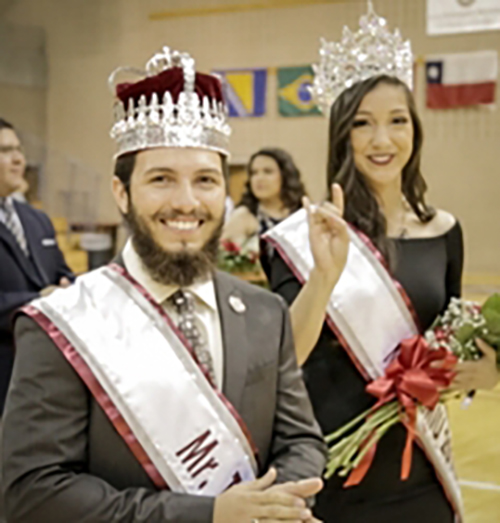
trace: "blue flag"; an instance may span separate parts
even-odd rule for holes
[[[259,69],[242,69],[236,70],[214,71],[214,73],[222,79],[225,97],[228,105],[230,117],[254,117],[263,116],[266,111],[267,69],[261,68]]]

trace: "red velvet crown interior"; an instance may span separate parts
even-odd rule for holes
[[[135,83],[121,83],[116,86],[116,92],[117,96],[126,107],[130,98],[134,99],[135,104],[137,104],[141,96],[145,94],[148,104],[153,93],[157,93],[160,103],[165,92],[170,91],[174,102],[177,102],[178,97],[184,88],[184,80],[182,68],[176,67],[164,71],[152,77],[148,77]],[[219,102],[223,102],[222,88],[219,80],[213,76],[208,74],[196,73],[195,80],[195,91],[201,99],[206,96],[210,99],[215,99]]]

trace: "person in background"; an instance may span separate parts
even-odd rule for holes
[[[300,172],[289,153],[279,148],[263,148],[252,155],[248,164],[248,181],[241,201],[229,219],[225,226],[222,238],[234,242],[243,249],[260,251],[261,263],[265,273],[269,274],[270,261],[273,255],[272,247],[260,244],[260,237],[271,228],[297,210],[302,207],[302,199],[306,193],[301,178]]]
[[[45,213],[15,199],[13,195],[24,190],[26,183],[24,177],[26,162],[19,138],[12,124],[0,118],[0,301],[0,416],[2,412],[13,363],[13,334],[11,318],[14,311],[39,296],[46,296],[59,287],[67,287],[74,278],[58,246],[54,229],[48,217]]]
[[[0,426],[6,396],[11,376],[14,357],[13,327],[11,321],[14,311],[39,296],[47,296],[58,287],[67,287],[73,278],[73,274],[66,264],[63,256],[57,245],[54,229],[48,217],[42,212],[19,200],[15,195],[22,195],[27,186],[24,176],[26,162],[19,138],[12,124],[0,117]],[[0,495],[0,522],[3,517],[3,503]]]

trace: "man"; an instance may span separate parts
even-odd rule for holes
[[[44,213],[16,200],[13,195],[25,186],[24,174],[26,162],[17,133],[11,124],[0,118],[0,300],[0,418],[3,411],[4,403],[12,369],[13,355],[13,334],[11,322],[13,311],[41,295],[47,295],[58,286],[67,286],[73,277],[57,245],[54,229],[49,219]]]
[[[14,348],[12,322],[12,315],[15,310],[35,298],[48,295],[58,286],[67,286],[73,277],[56,242],[55,232],[49,219],[43,212],[36,210],[15,198],[16,194],[24,189],[26,185],[24,177],[26,162],[17,133],[10,123],[0,118],[0,425],[13,364]],[[0,495],[0,521],[3,521],[3,504]]]
[[[165,48],[148,63],[144,81],[117,85],[117,113],[112,135],[119,144],[112,193],[131,231],[131,238],[117,262],[79,278],[73,286],[33,303],[16,322],[17,356],[6,411],[4,434],[4,495],[9,523],[105,523],[112,522],[185,523],[266,523],[314,521],[305,501],[321,489],[320,475],[325,463],[325,449],[296,363],[287,309],[279,297],[213,269],[224,213],[226,190],[227,145],[229,133],[218,79],[195,72],[192,58]]]

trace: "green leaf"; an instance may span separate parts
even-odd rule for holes
[[[485,310],[486,311],[494,311],[499,314],[500,314],[500,295],[499,293],[495,293],[486,300],[481,309],[484,315]]]
[[[481,311],[486,321],[488,331],[493,334],[500,335],[500,312],[497,311],[491,308]]]
[[[470,324],[463,324],[458,330],[455,335],[460,344],[463,345],[469,340],[473,337],[475,331],[474,327]]]

